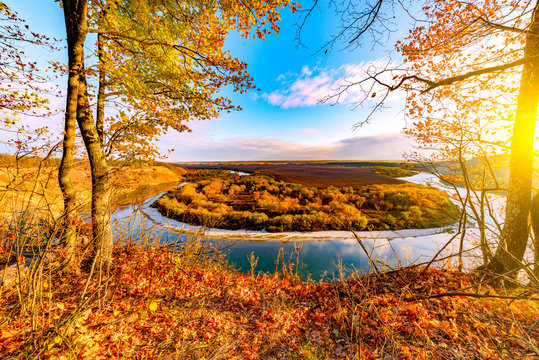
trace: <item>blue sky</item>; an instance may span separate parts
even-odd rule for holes
[[[356,88],[335,105],[335,100],[321,105],[318,100],[334,93],[339,84],[348,79],[360,78],[370,66],[387,62],[390,48],[366,46],[352,50],[343,48],[341,43],[326,54],[322,51],[316,52],[336,30],[336,21],[330,15],[329,9],[321,9],[310,20],[303,33],[303,40],[308,48],[298,47],[294,39],[296,31],[295,16],[287,11],[282,13],[279,35],[271,34],[265,41],[244,39],[235,34],[231,34],[226,44],[233,54],[248,64],[248,69],[256,84],[262,90],[239,94],[223,90],[243,111],[220,115],[218,119],[191,123],[192,133],[168,132],[157,145],[164,150],[171,148],[176,149],[168,158],[174,161],[250,160],[303,159],[401,159],[403,151],[411,150],[413,141],[404,137],[401,132],[404,125],[403,98],[396,96],[388,102],[388,108],[376,114],[371,123],[353,131],[354,124],[365,119],[373,103],[368,103],[362,108],[357,108],[357,102],[361,95]],[[62,9],[52,0],[9,0],[5,2],[20,14],[35,31],[65,40],[65,33]],[[45,66],[45,58],[66,62],[66,52],[49,53],[42,50],[31,49],[31,54]],[[51,129],[59,131],[63,122],[60,115],[47,120]],[[55,103],[62,108],[63,99],[56,99]],[[58,83],[59,88],[65,87],[65,78]],[[403,37],[405,33],[395,33],[394,37]]]

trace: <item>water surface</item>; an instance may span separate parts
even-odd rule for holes
[[[226,251],[230,262],[236,265],[239,270],[246,272],[252,268],[248,259],[252,252],[258,259],[256,271],[274,272],[276,268],[281,269],[284,261],[286,265],[293,264],[292,269],[304,277],[316,280],[333,277],[338,274],[338,263],[365,273],[373,268],[365,251],[350,232],[324,232],[322,239],[305,233],[288,233],[280,239],[275,239],[280,234],[249,231],[239,232],[214,229],[210,229],[205,233],[214,242],[232,244]],[[393,268],[428,261],[451,239],[455,237],[456,225],[443,228],[396,231],[356,232],[378,268]],[[165,193],[161,193],[139,202],[121,207],[114,213],[113,218],[116,222],[115,229],[128,229],[128,234],[139,240],[141,235],[150,233],[163,241],[185,240],[187,236],[181,232],[185,230],[204,231],[200,227],[192,226],[165,217],[149,205]],[[453,194],[453,189],[441,183],[430,174],[422,173],[403,179],[416,183],[427,184]],[[460,242],[455,241],[444,250],[444,255],[457,250]],[[475,248],[471,239],[466,238],[464,242],[465,248]],[[281,248],[284,255],[276,266],[276,259]],[[299,268],[296,262],[299,258]]]

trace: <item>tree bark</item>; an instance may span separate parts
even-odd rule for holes
[[[534,266],[533,271],[535,278],[531,280],[539,284],[539,193],[537,191],[532,199],[531,210],[531,219],[534,238],[533,246],[534,252]]]
[[[99,80],[97,100],[96,123],[96,129],[99,137],[102,144],[104,143],[104,114],[105,102],[106,80],[105,64],[103,43],[104,39],[102,34],[98,34],[98,47],[99,69]]]
[[[68,69],[68,81],[65,118],[65,124],[63,146],[63,152],[58,175],[59,184],[63,195],[64,205],[63,221],[64,227],[62,239],[67,255],[66,264],[69,268],[73,263],[76,244],[76,230],[75,221],[77,204],[76,201],[76,191],[71,181],[71,172],[73,167],[77,110],[78,92],[83,60],[83,48],[86,35],[87,0],[64,0],[63,5],[68,47],[68,56],[69,60]]]
[[[538,4],[536,4],[533,15],[524,50],[524,58],[531,60],[523,65],[520,86],[517,103],[517,108],[511,141],[511,155],[509,184],[504,225],[497,250],[493,258],[486,267],[487,270],[500,274],[518,269],[522,264],[523,257],[528,241],[528,218],[531,206],[531,201],[533,162],[534,134],[539,98],[539,17]]]
[[[84,72],[84,57],[83,48],[87,32],[88,0],[62,0],[68,38],[69,68],[68,98],[66,109],[66,133],[64,141],[64,153],[59,178],[64,196],[64,201],[72,205],[74,201],[71,195],[74,190],[69,177],[72,164],[75,126],[77,122],[89,157],[92,181],[92,227],[94,250],[93,257],[99,268],[107,267],[111,264],[112,246],[112,234],[110,220],[110,189],[108,179],[108,167],[103,149],[102,139],[93,120],[89,103],[86,79]],[[75,240],[70,238],[66,243],[68,249],[75,249]],[[73,211],[66,213],[75,215]]]
[[[99,269],[108,269],[112,261],[112,249],[113,241],[110,212],[110,190],[108,166],[102,142],[93,119],[89,102],[86,80],[84,75],[80,83],[77,119],[79,127],[88,155],[91,169],[92,189],[92,205],[91,203],[93,243],[94,244],[93,253],[93,257]]]

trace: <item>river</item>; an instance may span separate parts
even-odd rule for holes
[[[248,259],[251,252],[259,259],[255,270],[273,272],[276,267],[275,260],[279,253],[279,249],[283,248],[285,263],[293,263],[297,267],[296,260],[299,254],[299,274],[304,278],[309,277],[314,280],[331,279],[338,274],[338,264],[344,264],[349,270],[357,269],[360,273],[373,269],[364,250],[351,232],[337,231],[329,231],[309,233],[290,232],[284,233],[268,233],[257,231],[233,231],[205,228],[204,232],[211,242],[231,245],[227,250],[228,260],[241,271],[249,271],[251,267]],[[356,232],[366,250],[376,262],[378,268],[393,268],[427,261],[454,236],[457,229],[456,225],[442,228],[393,231]],[[132,204],[121,206],[113,215],[116,233],[123,231],[137,240],[143,234],[151,234],[162,241],[186,240],[187,235],[181,232],[187,230],[197,232],[200,228],[166,218],[150,205],[166,192],[164,192]],[[433,186],[454,196],[454,189],[445,185],[431,174],[421,173],[402,179],[410,182]],[[444,250],[443,254],[454,252],[459,248],[459,242],[457,238],[453,243]],[[464,249],[471,249],[475,247],[472,238],[465,238]],[[469,266],[474,261],[471,257],[465,260]],[[476,230],[471,223],[468,230]]]

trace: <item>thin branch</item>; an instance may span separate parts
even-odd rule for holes
[[[302,34],[303,28],[304,28],[308,18],[309,18],[311,14],[316,7],[319,1],[315,0],[311,8],[307,10],[304,11],[306,11],[306,15],[302,17],[302,19],[301,24],[296,22],[296,28],[297,26],[296,32],[295,39],[297,43],[296,48],[297,49],[301,46],[306,47],[301,41]]]
[[[406,81],[411,80],[415,80],[426,84],[428,87],[421,92],[424,93],[439,87],[453,84],[467,79],[473,77],[505,70],[530,62],[533,58],[530,57],[526,58],[522,58],[512,62],[485,68],[468,72],[464,74],[446,78],[438,81],[435,81],[423,78],[416,75],[404,76],[397,85],[392,86],[388,86],[389,90],[393,91],[403,86]]]
[[[367,17],[367,21],[363,26],[358,32],[355,37],[350,40],[349,39],[349,43],[353,43],[354,42],[360,37],[368,30],[369,30],[377,18],[384,0],[378,0],[377,2],[372,9],[368,12]]]
[[[416,297],[406,297],[402,300],[407,301],[413,301],[429,299],[445,297],[461,296],[477,298],[496,298],[501,299],[520,300],[524,300],[539,301],[539,297],[516,296],[491,294],[487,292],[483,294],[475,293],[463,292],[455,291],[453,292],[447,292],[436,294],[424,296]]]
[[[513,32],[521,34],[526,34],[529,32],[526,30],[514,27],[494,23],[482,17],[478,17],[477,21],[478,20],[484,23],[485,25],[495,29]]]

